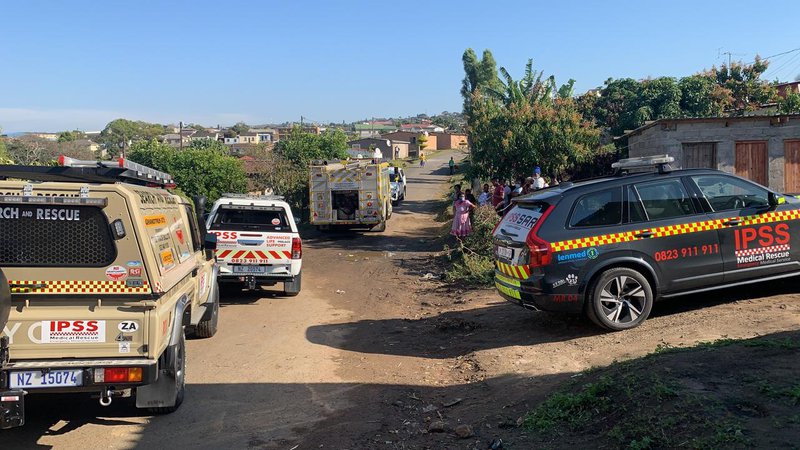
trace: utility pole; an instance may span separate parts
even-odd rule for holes
[[[300,121],[301,129],[303,128],[304,124],[304,117],[301,115]]]
[[[179,132],[180,150],[184,149],[183,148],[183,134],[182,136],[183,124],[181,120],[179,123]]]
[[[732,53],[730,52],[722,52],[723,55],[727,55],[728,57],[728,69],[730,70],[731,61],[731,57]]]

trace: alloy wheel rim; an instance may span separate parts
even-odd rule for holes
[[[643,311],[646,305],[647,299],[643,286],[634,278],[624,275],[620,275],[608,281],[604,286],[600,293],[600,303],[602,310],[602,314],[609,322],[617,324],[626,324],[634,322],[641,317]]]

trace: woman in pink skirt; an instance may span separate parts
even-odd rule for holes
[[[476,208],[476,205],[465,199],[465,193],[460,191],[458,199],[454,202],[454,216],[451,234],[461,238],[471,234],[472,230],[469,213]]]

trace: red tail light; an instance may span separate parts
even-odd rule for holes
[[[293,238],[292,241],[292,259],[301,259],[302,257],[302,242],[300,238]]]
[[[530,255],[529,258],[529,265],[532,267],[540,267],[548,265],[552,262],[552,249],[549,242],[546,241],[537,236],[538,230],[553,208],[548,207],[531,230],[526,239],[526,245],[528,246]]]
[[[94,381],[97,383],[122,383],[141,382],[143,378],[143,371],[141,367],[115,367],[111,368],[97,369],[95,372]]]

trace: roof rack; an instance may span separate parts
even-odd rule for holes
[[[117,161],[101,161],[79,160],[61,155],[58,160],[60,166],[34,166],[12,165],[0,165],[0,179],[6,179],[10,178],[37,181],[110,183],[121,182],[144,186],[155,187],[172,188],[176,186],[171,175],[122,158]]]
[[[628,173],[632,169],[657,167],[658,173],[662,174],[671,172],[673,168],[668,164],[674,162],[674,158],[672,156],[666,155],[659,155],[622,159],[612,164],[611,167],[617,170],[619,174]]]
[[[250,199],[255,200],[284,200],[283,196],[271,194],[252,194],[230,193],[225,193],[220,197],[223,198]]]

